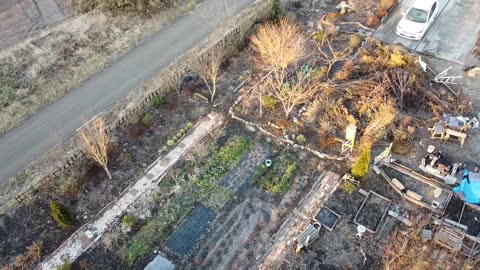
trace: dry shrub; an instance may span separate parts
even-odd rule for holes
[[[380,0],[380,4],[379,9],[381,9],[385,11],[386,12],[391,8],[398,3],[398,0]]]
[[[352,49],[356,48],[361,45],[362,41],[362,37],[358,35],[352,35],[351,37],[350,35],[349,47]]]
[[[82,259],[81,261],[80,259],[79,265],[80,269],[84,270],[89,269],[90,264],[89,263],[87,259]]]
[[[354,67],[353,63],[350,61],[348,61],[344,63],[341,70],[335,73],[335,79],[338,80],[346,80],[350,78],[352,74]]]
[[[27,248],[27,250],[26,257],[31,261],[36,261],[40,259],[43,253],[43,242],[41,241],[37,241],[35,242]]]
[[[320,128],[320,133],[331,133],[334,128],[343,129],[349,124],[351,123],[354,118],[350,113],[343,103],[345,101],[340,97],[331,97],[333,98],[328,98],[322,101],[320,114],[317,120]]]
[[[428,224],[428,219],[424,218],[415,224],[406,234],[398,230],[396,230],[390,235],[388,243],[384,251],[383,259],[385,270],[396,270],[413,269],[417,270],[442,269],[458,269],[456,268],[446,267],[445,264],[454,265],[461,267],[465,262],[466,257],[460,256],[455,256],[453,252],[446,249],[447,253],[443,260],[437,258],[437,256],[430,256],[433,254],[434,250],[440,248],[431,242],[422,241],[421,232]],[[436,231],[436,227],[432,227],[429,229]],[[449,256],[452,260],[447,259]]]
[[[373,144],[385,134],[386,129],[389,125],[393,123],[398,114],[398,113],[394,106],[393,107],[393,102],[386,102],[378,106],[378,111],[374,114],[373,118],[365,129],[363,133],[362,137],[360,141],[360,148],[366,148],[370,149]]]
[[[321,151],[325,151],[330,150],[334,148],[338,145],[339,141],[335,138],[337,137],[327,134],[322,134],[319,139],[319,146]]]
[[[373,27],[378,25],[380,21],[377,16],[377,15],[371,12],[369,12],[366,19],[367,25]]]
[[[317,116],[321,109],[321,103],[319,99],[315,99],[302,116],[304,121],[309,124],[310,124],[314,123],[317,117]]]
[[[380,8],[377,9],[376,13],[375,13],[377,17],[381,19],[382,18],[387,14],[386,10],[380,7]]]
[[[277,82],[273,80],[269,80],[271,93],[279,102],[282,106],[284,112],[287,119],[295,107],[306,103],[312,99],[318,92],[322,88],[323,84],[314,79],[310,78],[310,72],[306,73],[300,71],[295,74],[295,77],[286,84],[282,84],[279,89],[277,86]]]
[[[400,51],[399,50],[395,50],[390,54],[389,58],[388,65],[390,68],[397,68],[406,65],[406,61],[403,59],[405,58],[404,54],[400,53]]]
[[[105,170],[110,180],[112,177],[107,166],[108,164],[108,156],[107,152],[110,139],[106,132],[106,128],[104,120],[100,118],[95,118],[92,122],[88,124],[80,131],[78,136],[80,140],[86,149],[88,155],[100,165]]]
[[[257,53],[256,60],[260,67],[276,72],[287,68],[288,65],[297,61],[304,56],[304,46],[306,41],[299,26],[290,21],[284,19],[277,23],[271,23],[262,25],[258,28],[257,32],[251,39],[253,50]]]
[[[24,270],[22,269],[27,269],[29,261],[26,255],[20,255],[15,257],[13,267],[14,265],[14,269],[19,269]]]
[[[316,45],[318,49],[320,59],[327,65],[327,77],[329,76],[333,66],[338,62],[349,60],[351,58],[350,55],[353,50],[349,45],[349,44],[342,49],[338,50],[334,49],[331,38],[325,39],[326,46],[322,43]]]

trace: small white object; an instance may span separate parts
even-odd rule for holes
[[[436,148],[432,145],[429,145],[427,149],[428,154],[429,153],[433,153],[435,149]]]
[[[442,189],[438,187],[434,190],[434,196],[435,198],[439,198],[442,193]]]
[[[89,238],[87,239],[92,239],[94,235],[93,234],[90,230],[86,230],[88,231],[85,231],[85,235]]]
[[[358,225],[357,227],[357,231],[358,231],[356,235],[361,239],[363,235],[366,231],[366,227],[362,225]]]
[[[265,160],[265,164],[268,168],[269,167],[272,165],[272,161],[270,159],[266,159],[268,160]]]
[[[426,71],[427,65],[425,62],[423,62],[420,56],[418,56],[419,60],[419,63],[421,67],[424,72]]]

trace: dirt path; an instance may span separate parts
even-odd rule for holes
[[[45,259],[39,268],[42,269],[54,269],[63,264],[65,259],[68,261],[73,261],[77,258],[91,246],[100,239],[104,232],[115,223],[128,207],[153,190],[163,178],[167,170],[171,167],[191,149],[194,147],[207,135],[222,124],[224,117],[220,114],[211,114],[198,122],[193,131],[186,136],[179,144],[166,155],[154,162],[147,172],[117,200],[105,208],[105,210],[97,220],[83,226],[78,230],[51,255]],[[89,232],[94,236],[88,237]]]
[[[0,21],[2,22],[0,25],[0,49],[8,47],[29,36],[33,33],[55,23],[62,21],[66,17],[55,0],[2,0],[0,3]]]

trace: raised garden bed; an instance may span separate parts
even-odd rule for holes
[[[319,222],[322,226],[326,228],[327,230],[332,231],[335,225],[340,217],[341,216],[329,208],[325,206],[322,206],[322,207],[317,214],[316,214],[314,219]]]
[[[391,202],[392,201],[375,192],[370,191],[363,202],[356,215],[353,221],[356,224],[365,226],[368,231],[372,233],[376,233],[390,206]]]

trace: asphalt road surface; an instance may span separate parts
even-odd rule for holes
[[[461,64],[465,63],[467,57],[477,41],[477,34],[480,30],[480,0],[439,0],[439,14],[422,39],[418,41],[409,40],[396,35],[396,28],[398,23],[403,16],[402,13],[406,11],[412,4],[414,0],[400,0],[398,6],[389,14],[387,18],[380,28],[374,33],[374,37],[390,44],[395,44],[400,43],[412,50],[422,53],[427,49],[433,47],[437,47],[433,44],[438,44],[436,55],[439,58]]]
[[[71,91],[59,100],[49,105],[20,125],[0,137],[0,182],[3,182],[20,171],[42,154],[62,140],[70,137],[87,120],[111,106],[117,100],[125,96],[136,87],[153,76],[164,67],[204,38],[220,23],[249,6],[255,0],[207,0],[189,14],[176,19],[174,22],[113,63],[110,67],[100,72]]]

